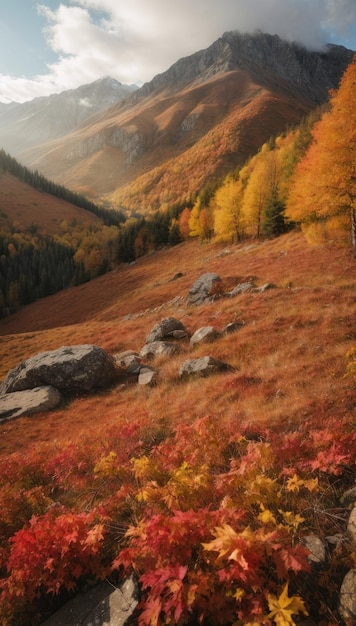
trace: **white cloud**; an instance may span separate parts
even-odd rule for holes
[[[257,29],[279,35],[284,38],[300,41],[313,48],[321,47],[329,38],[351,37],[356,24],[356,0],[168,0],[132,0],[123,2],[116,0],[63,0],[56,10],[48,8],[45,1],[37,7],[48,23],[44,35],[48,44],[58,56],[57,61],[48,65],[48,74],[30,79],[0,76],[0,92],[2,97],[23,100],[39,95],[76,87],[94,80],[104,75],[110,75],[124,83],[131,83],[149,80],[179,59],[209,45],[226,31],[236,29],[242,32],[251,32]]]

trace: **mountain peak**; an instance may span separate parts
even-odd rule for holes
[[[227,31],[209,47],[179,60],[165,72],[156,76],[137,91],[135,101],[161,87],[179,88],[194,81],[203,82],[218,74],[238,69],[246,70],[262,81],[280,79],[288,82],[291,87],[304,90],[305,97],[318,104],[325,100],[330,89],[336,86],[340,77],[340,65],[343,72],[351,61],[353,53],[342,46],[330,45],[319,51],[308,50],[302,43],[284,41],[276,34],[272,35],[258,30],[253,33],[241,33],[237,31]]]

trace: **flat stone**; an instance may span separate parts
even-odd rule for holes
[[[219,332],[211,326],[207,326],[199,329],[194,333],[190,339],[190,344],[193,345],[201,343],[210,343],[216,340],[221,336]]]
[[[36,387],[32,389],[10,393],[0,396],[0,422],[22,416],[35,414],[41,412],[52,410],[58,406],[62,399],[61,393],[55,388],[50,386],[44,386],[42,387]]]
[[[153,386],[156,384],[157,380],[157,371],[153,369],[146,366],[140,368],[140,370],[138,378],[138,384],[140,385]]]
[[[188,360],[184,361],[181,366],[179,372],[179,376],[183,378],[191,376],[199,376],[203,377],[220,372],[233,371],[234,369],[232,366],[211,356],[204,356],[196,359]]]
[[[138,591],[137,586],[133,579],[129,577],[120,588],[115,588],[107,582],[105,582],[90,590],[85,592],[79,592],[72,600],[67,603],[58,611],[44,622],[42,626],[125,626],[131,618],[138,603]]]

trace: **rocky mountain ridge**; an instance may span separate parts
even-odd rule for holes
[[[259,32],[252,34],[241,34],[236,31],[226,33],[209,47],[190,56],[180,59],[165,72],[158,75],[136,92],[130,101],[137,101],[163,86],[180,87],[196,80],[201,83],[220,73],[232,71],[238,68],[253,73],[260,81],[264,78],[268,85],[272,76],[288,81],[290,88],[297,86],[304,96],[320,104],[327,98],[328,91],[336,86],[340,79],[340,69],[342,74],[353,57],[353,52],[341,46],[328,44],[323,51],[310,51],[302,44],[286,42],[276,35]]]
[[[105,76],[91,83],[83,85],[76,89],[67,90],[60,93],[42,97],[38,97],[23,103],[12,102],[7,104],[1,103],[0,112],[0,146],[14,155],[18,151],[64,135],[72,131],[84,122],[91,116],[116,104],[131,94],[138,88],[134,85],[124,85],[109,76]]]
[[[318,105],[327,101],[330,88],[337,88],[340,79],[354,53],[340,46],[329,46],[322,52],[308,51],[305,47],[283,41],[276,35],[257,33],[248,36],[229,31],[208,48],[178,61],[165,72],[155,77],[122,102],[92,117],[78,129],[65,136],[21,153],[20,158],[27,165],[66,186],[100,198],[113,205],[141,212],[158,208],[164,203],[185,202],[206,183],[225,174],[233,168],[240,165],[270,137],[284,131],[287,126],[294,125]]]

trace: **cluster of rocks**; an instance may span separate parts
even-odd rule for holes
[[[170,317],[164,319],[151,330],[146,339],[145,344],[139,353],[131,350],[112,356],[108,354],[100,347],[88,344],[72,346],[65,346],[53,351],[42,352],[24,361],[8,373],[7,377],[0,385],[0,421],[54,409],[61,403],[64,396],[95,392],[123,380],[133,381],[141,385],[156,385],[158,371],[142,360],[151,360],[158,356],[173,357],[181,351],[180,342],[189,339],[187,330],[179,320]],[[252,281],[240,283],[231,292],[224,292],[222,279],[216,273],[206,273],[196,280],[188,294],[187,305],[197,305],[212,301],[218,297],[232,297],[247,291],[264,291],[269,285],[257,288]],[[179,377],[204,376],[221,371],[228,371],[232,367],[209,355],[196,359],[184,361],[180,368]],[[220,332],[210,326],[197,329],[190,339],[190,345],[195,345],[202,342],[209,343],[217,339],[223,334],[235,332],[244,322],[232,322]]]
[[[62,347],[56,350],[40,353],[22,362],[8,373],[7,377],[0,385],[0,421],[54,409],[62,402],[63,398],[86,393],[92,393],[119,383],[137,383],[141,385],[155,385],[157,381],[158,371],[147,362],[159,356],[172,357],[180,353],[182,340],[192,346],[201,343],[210,343],[223,335],[238,330],[245,323],[241,321],[230,323],[220,332],[210,326],[198,329],[190,338],[187,330],[179,320],[170,316],[162,320],[151,329],[140,352],[128,350],[115,355],[110,355],[100,347],[88,344]],[[199,358],[186,360],[180,365],[179,378],[186,378],[190,376],[206,376],[217,372],[233,370],[232,366],[211,356],[207,355]]]

